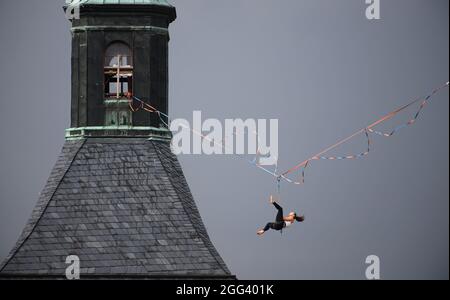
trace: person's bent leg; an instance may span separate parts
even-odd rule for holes
[[[273,223],[269,223],[271,222],[267,223],[263,230],[265,231],[263,232],[265,232],[272,228],[273,227]]]
[[[274,227],[274,225],[273,225],[274,223],[267,223],[265,227],[257,232],[258,235],[263,235],[265,232]]]
[[[277,208],[278,212],[276,218],[276,222],[282,222],[283,220],[283,208],[275,202],[272,204]]]
[[[280,222],[273,223],[272,227],[270,227],[274,230],[279,231],[283,229],[284,227],[284,221],[280,221]]]

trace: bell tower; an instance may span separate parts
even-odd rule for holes
[[[169,24],[176,19],[175,8],[163,0],[81,0],[80,18],[72,21],[72,71],[71,128],[67,130],[65,144],[24,230],[8,256],[0,265],[0,279],[66,279],[67,259],[78,259],[81,279],[235,279],[210,240],[177,158],[170,148],[171,133],[161,123],[167,122],[158,115],[136,109],[133,96],[168,115],[168,60]]]
[[[131,0],[123,1],[83,0],[80,6],[80,19],[72,19],[72,83],[71,106],[71,128],[66,132],[69,138],[84,136],[134,136],[151,135],[161,127],[160,116],[141,110],[134,112],[128,106],[140,104],[132,101],[135,96],[167,115],[168,111],[168,60],[169,26],[176,18],[176,9],[165,0]]]

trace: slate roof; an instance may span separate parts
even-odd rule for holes
[[[78,255],[81,262],[81,275],[90,278],[214,278],[233,279],[226,265],[210,241],[176,156],[172,152],[168,143],[135,138],[90,138],[86,140],[67,141],[27,225],[13,250],[0,267],[0,277],[64,277],[66,267],[65,260],[68,255]]]

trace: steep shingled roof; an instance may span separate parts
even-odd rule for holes
[[[171,153],[170,144],[134,138],[91,138],[78,141],[67,141],[35,209],[16,246],[0,267],[0,276],[13,277],[53,277],[64,277],[66,266],[65,260],[68,255],[78,255],[81,262],[81,276],[104,278],[184,278],[188,277],[223,278],[234,278],[210,241],[176,156]]]

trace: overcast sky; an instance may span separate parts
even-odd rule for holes
[[[369,123],[393,109],[447,81],[449,76],[449,0],[381,0],[381,20],[370,21],[365,18],[365,0],[171,0],[177,8],[178,18],[171,26],[170,59],[170,117],[192,119],[192,110],[201,110],[205,118],[279,118],[280,168],[286,169]],[[447,89],[434,98],[417,124],[390,139],[374,137],[373,152],[365,160],[351,161],[314,162],[308,170],[306,186],[300,187],[282,184],[282,206],[306,214],[306,222],[285,230],[283,234],[268,232],[263,238],[255,236],[256,230],[275,217],[275,209],[268,204],[269,195],[276,192],[276,184],[273,178],[233,156],[179,156],[185,174],[213,242],[233,273],[241,279],[365,279],[365,257],[374,254],[381,258],[381,276],[385,279],[449,279],[449,97]],[[63,0],[1,0],[0,5],[0,102],[0,259],[4,258],[15,243],[35,204],[64,142],[64,131],[69,125],[70,85],[70,27],[62,11]],[[364,152],[365,142],[361,137],[338,149],[333,155]],[[405,121],[415,113],[414,108],[379,129],[389,129]]]

